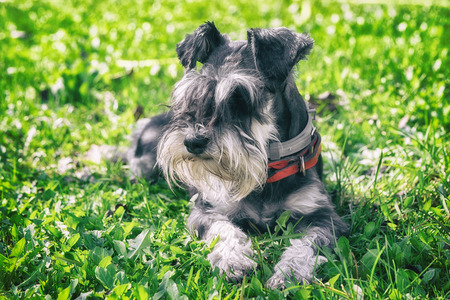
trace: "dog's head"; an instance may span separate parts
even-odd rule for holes
[[[281,103],[286,86],[286,82],[293,67],[310,52],[314,42],[306,35],[296,33],[286,28],[262,29],[250,29],[247,33],[247,41],[231,41],[227,36],[220,33],[213,23],[207,22],[177,45],[177,54],[185,70],[184,77],[177,83],[173,92],[171,106],[173,117],[158,146],[158,162],[169,183],[178,181],[225,200],[239,200],[266,183],[268,161],[266,147],[269,141],[281,138],[276,120],[284,116],[283,112],[289,104]],[[197,63],[203,64],[200,70],[197,70]]]

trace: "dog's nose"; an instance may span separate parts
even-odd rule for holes
[[[207,137],[200,135],[196,135],[192,134],[185,137],[184,144],[186,147],[187,151],[193,154],[197,155],[201,154],[206,150],[209,140]]]

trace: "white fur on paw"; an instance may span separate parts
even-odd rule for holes
[[[291,281],[294,282],[292,279],[292,273],[293,272],[284,274],[281,272],[275,272],[269,279],[266,283],[267,288],[272,289],[282,289],[286,288],[286,283]],[[298,278],[298,276],[296,276],[296,281],[300,284],[309,285],[311,281],[311,279],[303,278]]]
[[[209,230],[207,238],[210,242],[219,235],[219,240],[212,251],[207,257],[213,268],[217,266],[220,270],[221,274],[226,273],[228,278],[237,280],[241,278],[256,267],[256,263],[250,258],[253,256],[253,252],[251,248],[251,241],[249,241],[248,236],[237,227],[226,221],[218,221],[213,224]]]
[[[285,284],[286,279],[285,275],[280,272],[277,272],[272,275],[266,283],[267,288],[272,289],[284,289],[286,285]]]
[[[250,258],[252,255],[252,251],[244,245],[238,249],[230,248],[224,243],[218,242],[213,250],[207,257],[213,267],[217,266],[222,274],[225,272],[227,276],[227,278],[236,280],[241,279],[244,275],[249,273],[256,267],[256,263]]]
[[[285,289],[287,280],[288,281],[298,282],[300,284],[310,284],[314,277],[314,273],[315,267],[327,261],[326,257],[320,256],[314,256],[311,248],[302,248],[303,252],[294,253],[290,253],[296,248],[290,247],[284,253],[279,263],[275,266],[273,274],[266,283],[268,288],[273,289]]]

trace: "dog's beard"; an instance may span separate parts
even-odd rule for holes
[[[271,125],[263,125],[254,120],[255,124],[252,128],[251,136],[238,129],[226,131],[217,138],[217,142],[212,142],[204,153],[200,155],[191,155],[185,148],[183,144],[186,135],[183,129],[173,130],[168,130],[160,141],[158,148],[158,163],[169,183],[183,183],[209,195],[216,195],[214,200],[220,200],[237,201],[245,197],[253,191],[260,189],[265,183],[267,179],[267,161],[266,144],[269,139],[273,139],[273,130]]]

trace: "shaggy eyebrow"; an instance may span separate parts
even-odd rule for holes
[[[247,91],[249,96],[249,99],[252,104],[257,101],[262,84],[260,80],[256,77],[244,71],[240,70],[241,71],[234,72],[227,74],[220,79],[217,84],[216,89],[216,102],[219,103],[229,98],[236,89],[241,88]]]

